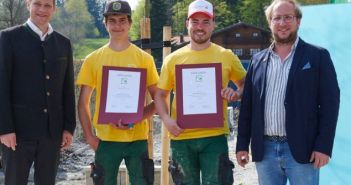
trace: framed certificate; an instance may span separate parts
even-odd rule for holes
[[[125,124],[134,123],[142,120],[145,97],[146,83],[146,69],[137,68],[115,67],[107,66],[103,66],[102,77],[102,82],[99,113],[98,120],[98,124],[117,123],[121,119]]]
[[[223,127],[223,103],[221,95],[222,81],[222,68],[220,63],[211,63],[207,64],[196,64],[176,65],[176,90],[177,122],[181,128],[206,128]]]

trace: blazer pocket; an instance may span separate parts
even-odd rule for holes
[[[309,67],[307,68],[303,68],[299,71],[304,72],[308,72],[313,71],[316,69],[313,67]]]
[[[307,80],[308,82],[308,79],[313,79],[315,78],[317,74],[316,73],[316,69],[311,67],[312,68],[304,69],[300,70],[297,74],[300,79],[302,83]]]
[[[298,71],[295,75],[295,80],[297,87],[298,87],[304,91],[303,94],[305,94],[307,96],[312,96],[315,92],[317,83],[316,82],[318,78],[317,70],[313,68],[309,68],[311,69],[302,70]]]

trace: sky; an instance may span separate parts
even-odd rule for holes
[[[140,0],[127,0],[133,10],[134,10],[137,5],[138,4]]]

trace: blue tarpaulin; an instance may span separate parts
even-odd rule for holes
[[[320,180],[320,185],[351,185],[351,103],[351,3],[346,3],[344,4],[335,4],[308,6],[302,7],[303,16],[299,32],[300,37],[307,42],[321,46],[329,50],[336,69],[339,84],[341,92],[341,100],[339,116],[332,158],[329,164],[321,169]]]

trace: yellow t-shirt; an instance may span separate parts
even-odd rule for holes
[[[184,64],[218,63],[222,63],[222,89],[228,86],[229,79],[234,82],[242,80],[245,76],[246,72],[237,56],[233,54],[230,50],[223,48],[213,43],[212,42],[210,47],[204,50],[198,51],[191,50],[188,46],[186,46],[174,52],[165,58],[161,71],[160,79],[157,84],[158,88],[166,90],[171,90],[176,91],[175,78],[175,65]],[[186,129],[177,137],[171,136],[174,140],[190,139],[195,138],[200,138],[220,135],[229,133],[229,130],[227,116],[227,101],[223,99],[223,105],[224,127],[220,128],[208,128]],[[174,94],[174,97],[171,110],[172,119],[176,119],[176,94]]]
[[[105,66],[124,67],[139,68],[145,68],[147,71],[146,87],[157,83],[159,77],[154,62],[153,57],[133,44],[131,44],[128,48],[120,52],[114,51],[106,45],[100,48],[88,55],[83,63],[76,82],[79,85],[86,85],[96,89],[95,108],[93,123],[98,138],[105,141],[130,142],[130,141],[143,140],[147,139],[149,129],[147,121],[146,119],[134,125],[131,129],[125,130],[116,129],[107,124],[99,124],[97,123],[99,112],[101,91],[102,75],[102,67]]]

